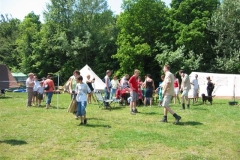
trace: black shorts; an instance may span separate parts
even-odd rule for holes
[[[37,97],[38,96],[38,92],[36,91],[33,92],[34,97]]]
[[[39,93],[38,92],[37,98],[38,96],[38,100],[43,100],[43,94]]]

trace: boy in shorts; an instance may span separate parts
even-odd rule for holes
[[[182,70],[180,70],[179,73],[182,79],[181,87],[181,91],[183,91],[182,94],[181,99],[182,97],[182,109],[185,110],[185,99],[187,103],[187,108],[190,108],[190,99],[188,99],[188,93],[191,88],[190,80],[188,75]]]
[[[38,84],[40,84],[37,88],[37,96],[38,102],[37,100],[38,106],[41,106],[41,102],[43,99],[44,88],[43,85],[43,81],[42,81]]]

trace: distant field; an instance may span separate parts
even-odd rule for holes
[[[55,159],[59,160],[64,159],[121,159],[126,160],[153,159],[151,160],[159,159],[163,160],[174,159],[193,160],[197,159],[218,160],[218,159],[235,160],[240,159],[240,107],[236,106],[229,106],[227,100],[214,99],[213,105],[203,105],[200,102],[183,111],[180,108],[180,104],[171,106],[182,118],[180,125],[173,125],[174,118],[169,114],[169,123],[160,123],[159,121],[163,115],[163,109],[156,106],[152,107],[138,107],[139,112],[137,115],[130,115],[128,106],[117,106],[110,111],[99,108],[96,104],[88,105],[87,109],[88,125],[84,126],[78,126],[79,121],[74,119],[74,115],[67,113],[67,109],[70,102],[70,98],[68,94],[59,94],[59,109],[56,108],[57,102],[57,95],[54,95],[52,105],[55,106],[48,110],[43,107],[34,107],[28,108],[25,106],[26,98],[26,93],[12,93],[6,92],[6,98],[0,98],[0,159]]]

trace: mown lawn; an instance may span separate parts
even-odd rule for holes
[[[173,125],[174,119],[170,114],[168,117],[168,123],[161,123],[158,121],[162,118],[163,109],[156,106],[152,107],[138,107],[139,112],[137,115],[130,115],[129,108],[125,106],[121,107],[117,106],[110,111],[99,108],[96,104],[88,105],[87,109],[88,119],[88,125],[84,126],[78,126],[79,121],[74,119],[73,114],[67,113],[67,109],[70,102],[70,98],[68,94],[59,94],[59,109],[53,107],[48,110],[42,107],[34,107],[28,108],[25,106],[26,98],[26,93],[6,93],[7,98],[0,98],[0,159],[102,159],[100,160],[109,159],[154,159],[181,159],[185,160],[196,159],[206,159],[210,160],[221,159],[231,159],[235,160],[240,159],[240,107],[228,105],[228,100],[218,100],[214,99],[213,105],[203,105],[199,102],[190,108],[183,111],[180,109],[180,105],[172,105],[172,107],[182,118],[180,125]],[[56,94],[54,96],[52,105],[56,107]]]

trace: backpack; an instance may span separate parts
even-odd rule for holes
[[[47,82],[44,86],[44,90],[49,90],[50,88],[48,83]]]

